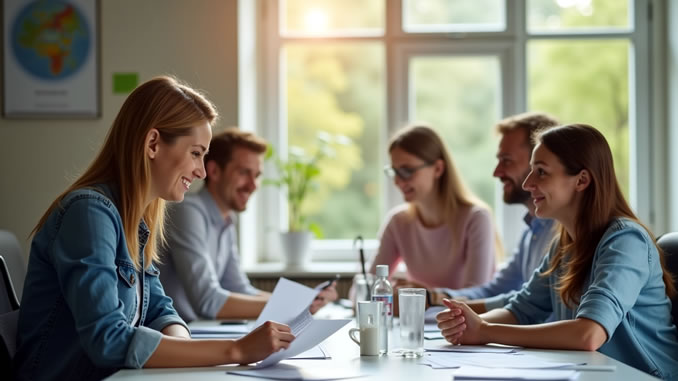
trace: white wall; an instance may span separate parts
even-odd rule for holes
[[[69,185],[93,158],[126,96],[112,94],[112,72],[138,72],[141,82],[159,74],[173,74],[197,88],[204,90],[217,107],[221,116],[218,126],[236,125],[238,120],[237,55],[237,0],[100,0],[101,97],[102,101],[101,119],[88,120],[13,120],[0,118],[0,229],[10,230],[17,235],[26,253],[29,248],[28,234],[55,197]]]
[[[667,157],[668,163],[668,207],[670,216],[669,225],[669,231],[678,231],[678,2],[674,1],[668,1],[668,8],[666,13],[668,34],[666,55],[667,57],[667,76],[668,98],[667,105],[668,121],[667,125],[668,133],[668,153]]]

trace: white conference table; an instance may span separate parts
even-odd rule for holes
[[[327,368],[329,373],[334,369],[355,369],[366,375],[356,380],[387,380],[391,381],[434,380],[452,380],[454,369],[435,369],[419,363],[419,359],[407,359],[395,354],[378,357],[360,357],[359,348],[348,336],[348,330],[355,325],[350,323],[323,342],[323,348],[332,356],[331,360],[287,360],[282,363],[311,368]],[[579,351],[522,349],[522,353],[528,353],[549,361],[583,363],[590,365],[615,365],[616,371],[581,371],[578,381],[607,381],[628,380],[641,381],[658,379],[598,352]],[[193,368],[122,370],[111,376],[109,380],[136,380],[143,381],[160,380],[164,381],[179,380],[199,381],[218,380],[241,380],[253,381],[257,378],[226,374],[230,370],[243,370],[249,367],[237,366],[221,366],[217,367]],[[203,322],[192,323],[191,326],[214,325],[218,322]],[[398,326],[391,333],[391,344],[397,340]],[[321,309],[316,317],[324,318]],[[335,309],[330,313],[337,318]],[[394,348],[390,344],[389,349]]]

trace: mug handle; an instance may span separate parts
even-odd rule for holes
[[[352,340],[358,345],[360,345],[360,341],[359,340],[355,338],[354,334],[357,332],[359,333],[360,331],[361,330],[357,328],[353,328],[349,330],[348,334],[351,339]]]

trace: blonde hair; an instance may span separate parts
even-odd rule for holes
[[[454,232],[457,227],[453,224],[454,217],[461,206],[468,206],[479,205],[490,211],[489,206],[474,194],[470,190],[462,179],[456,166],[450,155],[442,138],[429,126],[419,124],[407,126],[398,131],[389,144],[389,152],[392,152],[396,147],[419,158],[429,164],[433,164],[437,160],[442,160],[444,164],[444,170],[437,182],[437,191],[445,221]],[[495,228],[495,242],[496,256],[499,260],[503,255],[503,248]]]
[[[160,76],[147,81],[135,89],[124,102],[108,134],[98,155],[82,175],[52,203],[31,233],[33,234],[39,231],[55,208],[60,207],[60,203],[67,194],[77,189],[91,187],[97,184],[111,183],[118,187],[119,198],[117,207],[121,217],[128,251],[135,267],[139,268],[139,243],[138,226],[142,219],[151,231],[144,251],[145,268],[158,259],[157,244],[165,242],[164,233],[165,201],[161,199],[156,199],[145,205],[150,193],[151,185],[150,161],[145,152],[145,138],[150,129],[157,129],[163,142],[171,144],[179,137],[190,135],[196,123],[205,122],[212,124],[217,118],[216,109],[202,94],[172,77]]]

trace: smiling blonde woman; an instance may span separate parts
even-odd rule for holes
[[[19,319],[17,351],[14,361],[14,377],[19,380],[98,380],[121,368],[204,366],[231,363],[251,363],[288,346],[293,339],[288,326],[268,322],[240,340],[191,340],[188,329],[177,314],[159,282],[156,265],[158,244],[163,241],[165,201],[182,201],[192,181],[206,176],[203,160],[212,136],[211,127],[217,116],[216,110],[200,93],[170,77],[158,77],[141,85],[129,95],[116,118],[99,154],[82,176],[52,203],[35,228]]]

